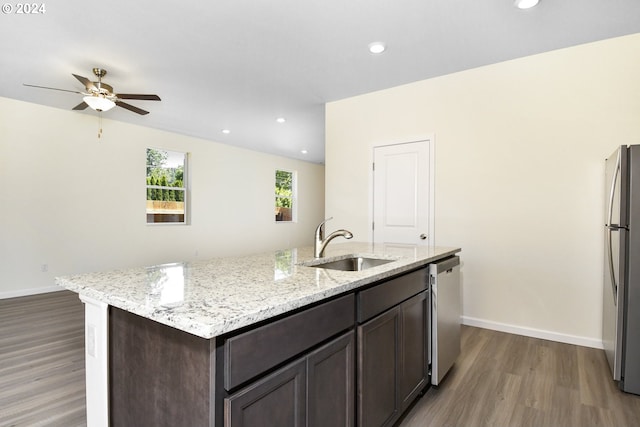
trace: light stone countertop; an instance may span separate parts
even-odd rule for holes
[[[58,277],[55,283],[66,289],[206,339],[220,335],[357,288],[457,253],[461,249],[452,247],[390,246],[348,242],[329,245],[325,252],[325,260],[343,257],[352,254],[392,259],[396,261],[357,272],[331,270],[302,265],[314,262],[312,246],[252,255],[167,264],[122,270]]]

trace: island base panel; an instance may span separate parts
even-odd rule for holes
[[[111,306],[109,315],[110,391],[110,419],[112,427],[124,427],[150,425],[157,427],[170,426],[214,426],[214,382],[215,350],[214,341],[201,338],[119,309]]]

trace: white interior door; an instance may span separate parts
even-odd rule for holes
[[[432,203],[433,195],[431,174],[432,164],[432,142],[428,140],[422,141],[374,147],[373,198],[373,239],[374,243],[392,244],[433,245]]]

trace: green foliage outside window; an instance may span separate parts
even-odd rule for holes
[[[292,221],[294,192],[294,173],[280,170],[276,170],[275,191],[275,199],[276,221]]]
[[[184,189],[184,164],[169,168],[166,164],[168,156],[166,151],[147,148],[147,155],[146,181],[147,189],[147,200],[164,201],[184,201],[184,190],[174,190],[169,187]]]
[[[276,182],[275,186],[276,200],[276,207],[285,207],[290,208],[292,207],[293,187],[293,173],[285,171],[277,170],[276,173]]]

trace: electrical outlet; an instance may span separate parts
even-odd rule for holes
[[[41,264],[41,272],[48,272],[48,264]]]

